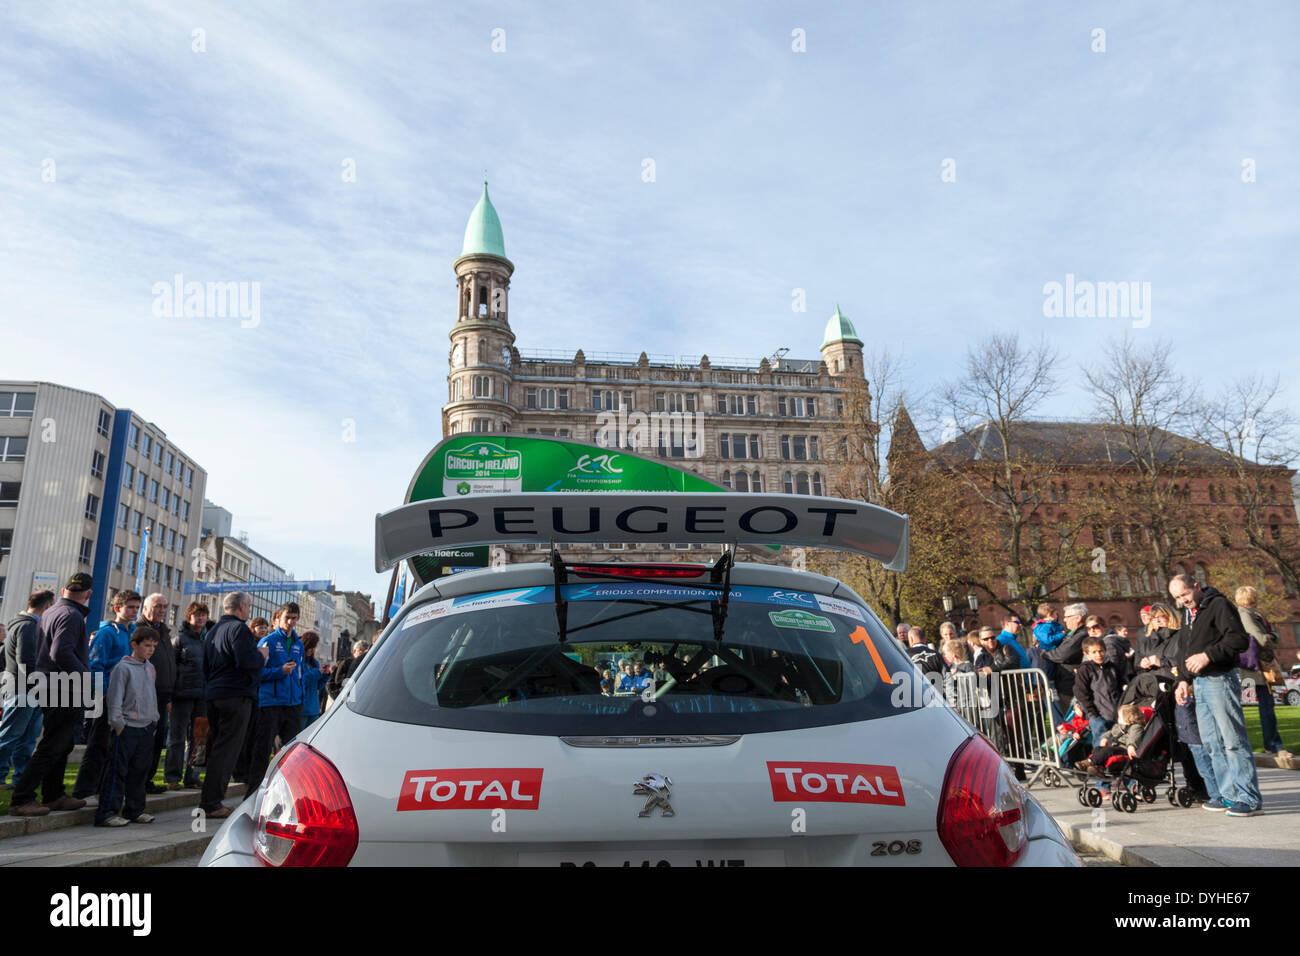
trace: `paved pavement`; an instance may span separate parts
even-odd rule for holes
[[[1076,786],[1053,789],[1036,784],[1031,792],[1053,816],[1076,846],[1130,866],[1300,866],[1300,772],[1270,767],[1257,768],[1266,812],[1258,817],[1232,818],[1200,809],[1199,804],[1187,809],[1171,807],[1165,796],[1166,787],[1159,788],[1155,804],[1140,803],[1133,815],[1112,809],[1108,801],[1096,810],[1079,805]]]
[[[194,832],[199,795],[198,791],[179,791],[147,797],[148,812],[157,816],[153,823],[111,828],[93,826],[93,809],[51,814],[37,818],[0,817],[0,866],[152,866],[187,860],[194,864],[220,826],[220,821],[205,821],[204,831]],[[231,785],[226,804],[235,805],[242,799],[243,785]]]

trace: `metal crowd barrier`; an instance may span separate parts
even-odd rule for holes
[[[1024,784],[1027,789],[1040,780],[1048,787],[1060,786],[1062,782],[1061,746],[1065,739],[1057,733],[1052,704],[1053,691],[1042,669],[1011,669],[988,675],[976,673],[949,675],[945,680],[945,694],[949,702],[970,725],[989,739],[1008,762],[1020,764],[1033,771]]]

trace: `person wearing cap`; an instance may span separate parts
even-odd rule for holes
[[[69,578],[62,592],[62,597],[40,616],[35,671],[45,675],[47,694],[42,706],[44,731],[21,777],[15,784],[10,815],[27,817],[43,816],[51,812],[82,809],[87,802],[67,795],[64,783],[67,761],[74,745],[75,727],[84,714],[87,701],[61,699],[48,691],[56,687],[67,689],[75,682],[78,692],[82,683],[58,675],[69,675],[75,679],[90,672],[86,620],[94,581],[89,574],[80,571]],[[39,786],[43,800],[38,804],[35,795]]]

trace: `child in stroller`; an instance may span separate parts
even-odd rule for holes
[[[1135,812],[1139,796],[1147,802],[1154,802],[1155,788],[1165,776],[1169,768],[1168,753],[1168,737],[1163,720],[1151,709],[1128,704],[1119,707],[1119,719],[1097,743],[1090,758],[1077,765],[1077,769],[1102,779],[1095,784],[1088,780],[1078,790],[1080,804],[1099,808],[1107,794],[1113,807],[1124,812]],[[1115,789],[1110,786],[1109,777],[1117,778]]]

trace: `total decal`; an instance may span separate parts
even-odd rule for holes
[[[767,761],[774,802],[818,802],[872,804],[906,806],[897,768],[892,766],[844,763],[794,761]]]
[[[447,809],[539,809],[543,768],[470,768],[466,769],[435,769],[406,771],[396,807],[398,812]]]

